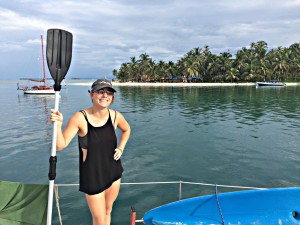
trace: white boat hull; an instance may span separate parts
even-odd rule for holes
[[[24,94],[30,94],[39,95],[37,94],[41,95],[44,95],[55,94],[55,93],[54,89],[50,89],[52,90],[24,90]]]
[[[279,87],[286,86],[286,84],[282,82],[256,82],[256,86],[266,86],[275,87]]]

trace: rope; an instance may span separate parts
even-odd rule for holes
[[[55,184],[54,187],[55,196],[56,202],[56,206],[58,211],[58,215],[60,223],[60,225],[62,225],[62,219],[60,209],[59,202],[58,187],[60,185]]]
[[[225,224],[222,212],[219,201],[218,196],[217,184],[215,184],[215,195],[217,204],[221,219],[222,219],[222,225],[226,225]]]

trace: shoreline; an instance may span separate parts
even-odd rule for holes
[[[139,82],[118,82],[112,81],[112,85],[115,86],[133,86],[158,87],[162,87],[160,86],[169,87],[216,87],[221,86],[219,87],[232,86],[254,86],[257,84],[254,82],[232,83],[167,83],[159,82],[155,83]],[[80,80],[65,80],[65,84],[68,85],[76,85],[91,86],[94,81],[94,80],[89,79],[85,80],[84,79]],[[300,85],[300,82],[288,82],[287,81],[286,86],[295,86]],[[19,81],[15,80],[0,80],[0,83],[16,83]]]
[[[148,83],[128,82],[122,83],[116,82],[112,82],[112,85],[115,86],[150,86],[157,87],[161,86],[170,87],[198,87],[221,86],[254,86],[257,84],[253,83]]]
[[[215,86],[213,87],[224,86],[256,86],[256,84],[255,82],[243,83],[146,83],[128,82],[122,83],[116,82],[112,82],[112,85],[115,86],[151,86],[156,87],[154,86],[160,87],[158,86],[175,87],[210,87]],[[293,86],[300,85],[300,83],[286,83],[286,86]]]
[[[130,86],[151,87],[200,87],[216,87],[221,86],[219,87],[232,86],[256,86],[256,82],[232,83],[162,83],[156,83],[136,82],[116,82],[112,81],[112,86]],[[79,81],[79,80],[74,81],[66,80],[66,84],[69,85],[84,85],[91,86],[94,81],[95,80],[83,80]],[[291,83],[286,83],[286,86],[295,86],[300,85],[300,82],[289,82]]]

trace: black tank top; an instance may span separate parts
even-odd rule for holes
[[[82,112],[87,122],[88,130],[86,136],[82,137],[78,136],[79,148],[79,159],[80,185],[79,190],[87,194],[91,195],[100,193],[105,190],[111,186],[113,182],[121,178],[123,170],[121,160],[114,160],[115,149],[117,146],[117,139],[114,127],[112,123],[111,117],[109,112],[109,117],[107,121],[103,126],[99,127],[95,127],[90,124],[87,117],[86,112],[83,110],[79,112]],[[87,149],[87,155],[85,161],[83,161],[83,154],[82,149]]]

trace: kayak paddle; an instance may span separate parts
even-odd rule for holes
[[[51,75],[54,81],[55,99],[55,111],[58,111],[59,107],[59,98],[61,87],[61,82],[65,77],[67,73],[71,63],[72,53],[72,47],[73,37],[71,33],[67,31],[59,29],[49,29],[47,32],[47,37],[46,54],[48,67]],[[53,198],[54,182],[56,175],[56,164],[57,160],[56,155],[57,128],[57,122],[54,122],[53,127],[53,133],[52,142],[51,155],[49,161],[49,175],[48,173],[49,181],[48,203],[47,218],[47,225],[51,225],[52,215]]]

